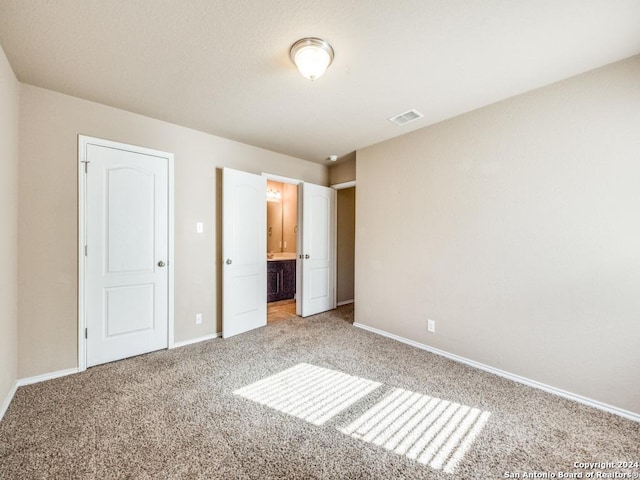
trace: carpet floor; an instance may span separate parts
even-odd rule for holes
[[[286,319],[228,340],[217,339],[168,351],[160,351],[88,369],[82,373],[19,388],[0,426],[0,479],[438,479],[561,478],[557,472],[587,478],[637,478],[640,468],[613,462],[640,462],[640,424],[539,391],[353,327],[352,305],[312,317]],[[611,461],[612,465],[584,465]],[[628,477],[604,476],[627,473]]]

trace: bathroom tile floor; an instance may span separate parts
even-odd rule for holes
[[[270,323],[296,317],[296,301],[294,299],[280,301],[267,303],[267,322]],[[337,317],[349,323],[353,324],[354,320],[354,303],[339,306],[333,311]]]
[[[276,321],[288,319],[296,316],[296,302],[294,298],[289,300],[284,300],[275,302],[271,302],[267,304],[267,319],[268,323]]]

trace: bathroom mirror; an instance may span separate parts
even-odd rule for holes
[[[296,185],[277,182],[268,180],[267,185],[267,253],[279,253],[283,252],[295,254],[296,250],[297,222],[297,189]]]
[[[282,203],[271,200],[267,202],[267,251],[271,253],[274,252],[281,252],[283,243],[282,236]]]

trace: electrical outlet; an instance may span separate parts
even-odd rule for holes
[[[197,324],[201,324],[202,322],[202,315],[201,313],[197,313],[195,319],[195,323]]]
[[[435,321],[431,319],[428,319],[427,324],[427,330],[432,333],[435,333]]]

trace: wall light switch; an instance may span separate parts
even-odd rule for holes
[[[435,333],[435,321],[431,319],[428,319],[427,324],[427,330],[432,333]]]
[[[197,222],[196,225],[196,229],[197,233],[203,233],[203,222]]]
[[[196,314],[195,323],[197,324],[201,324],[202,322],[202,315],[203,314],[200,313]]]

